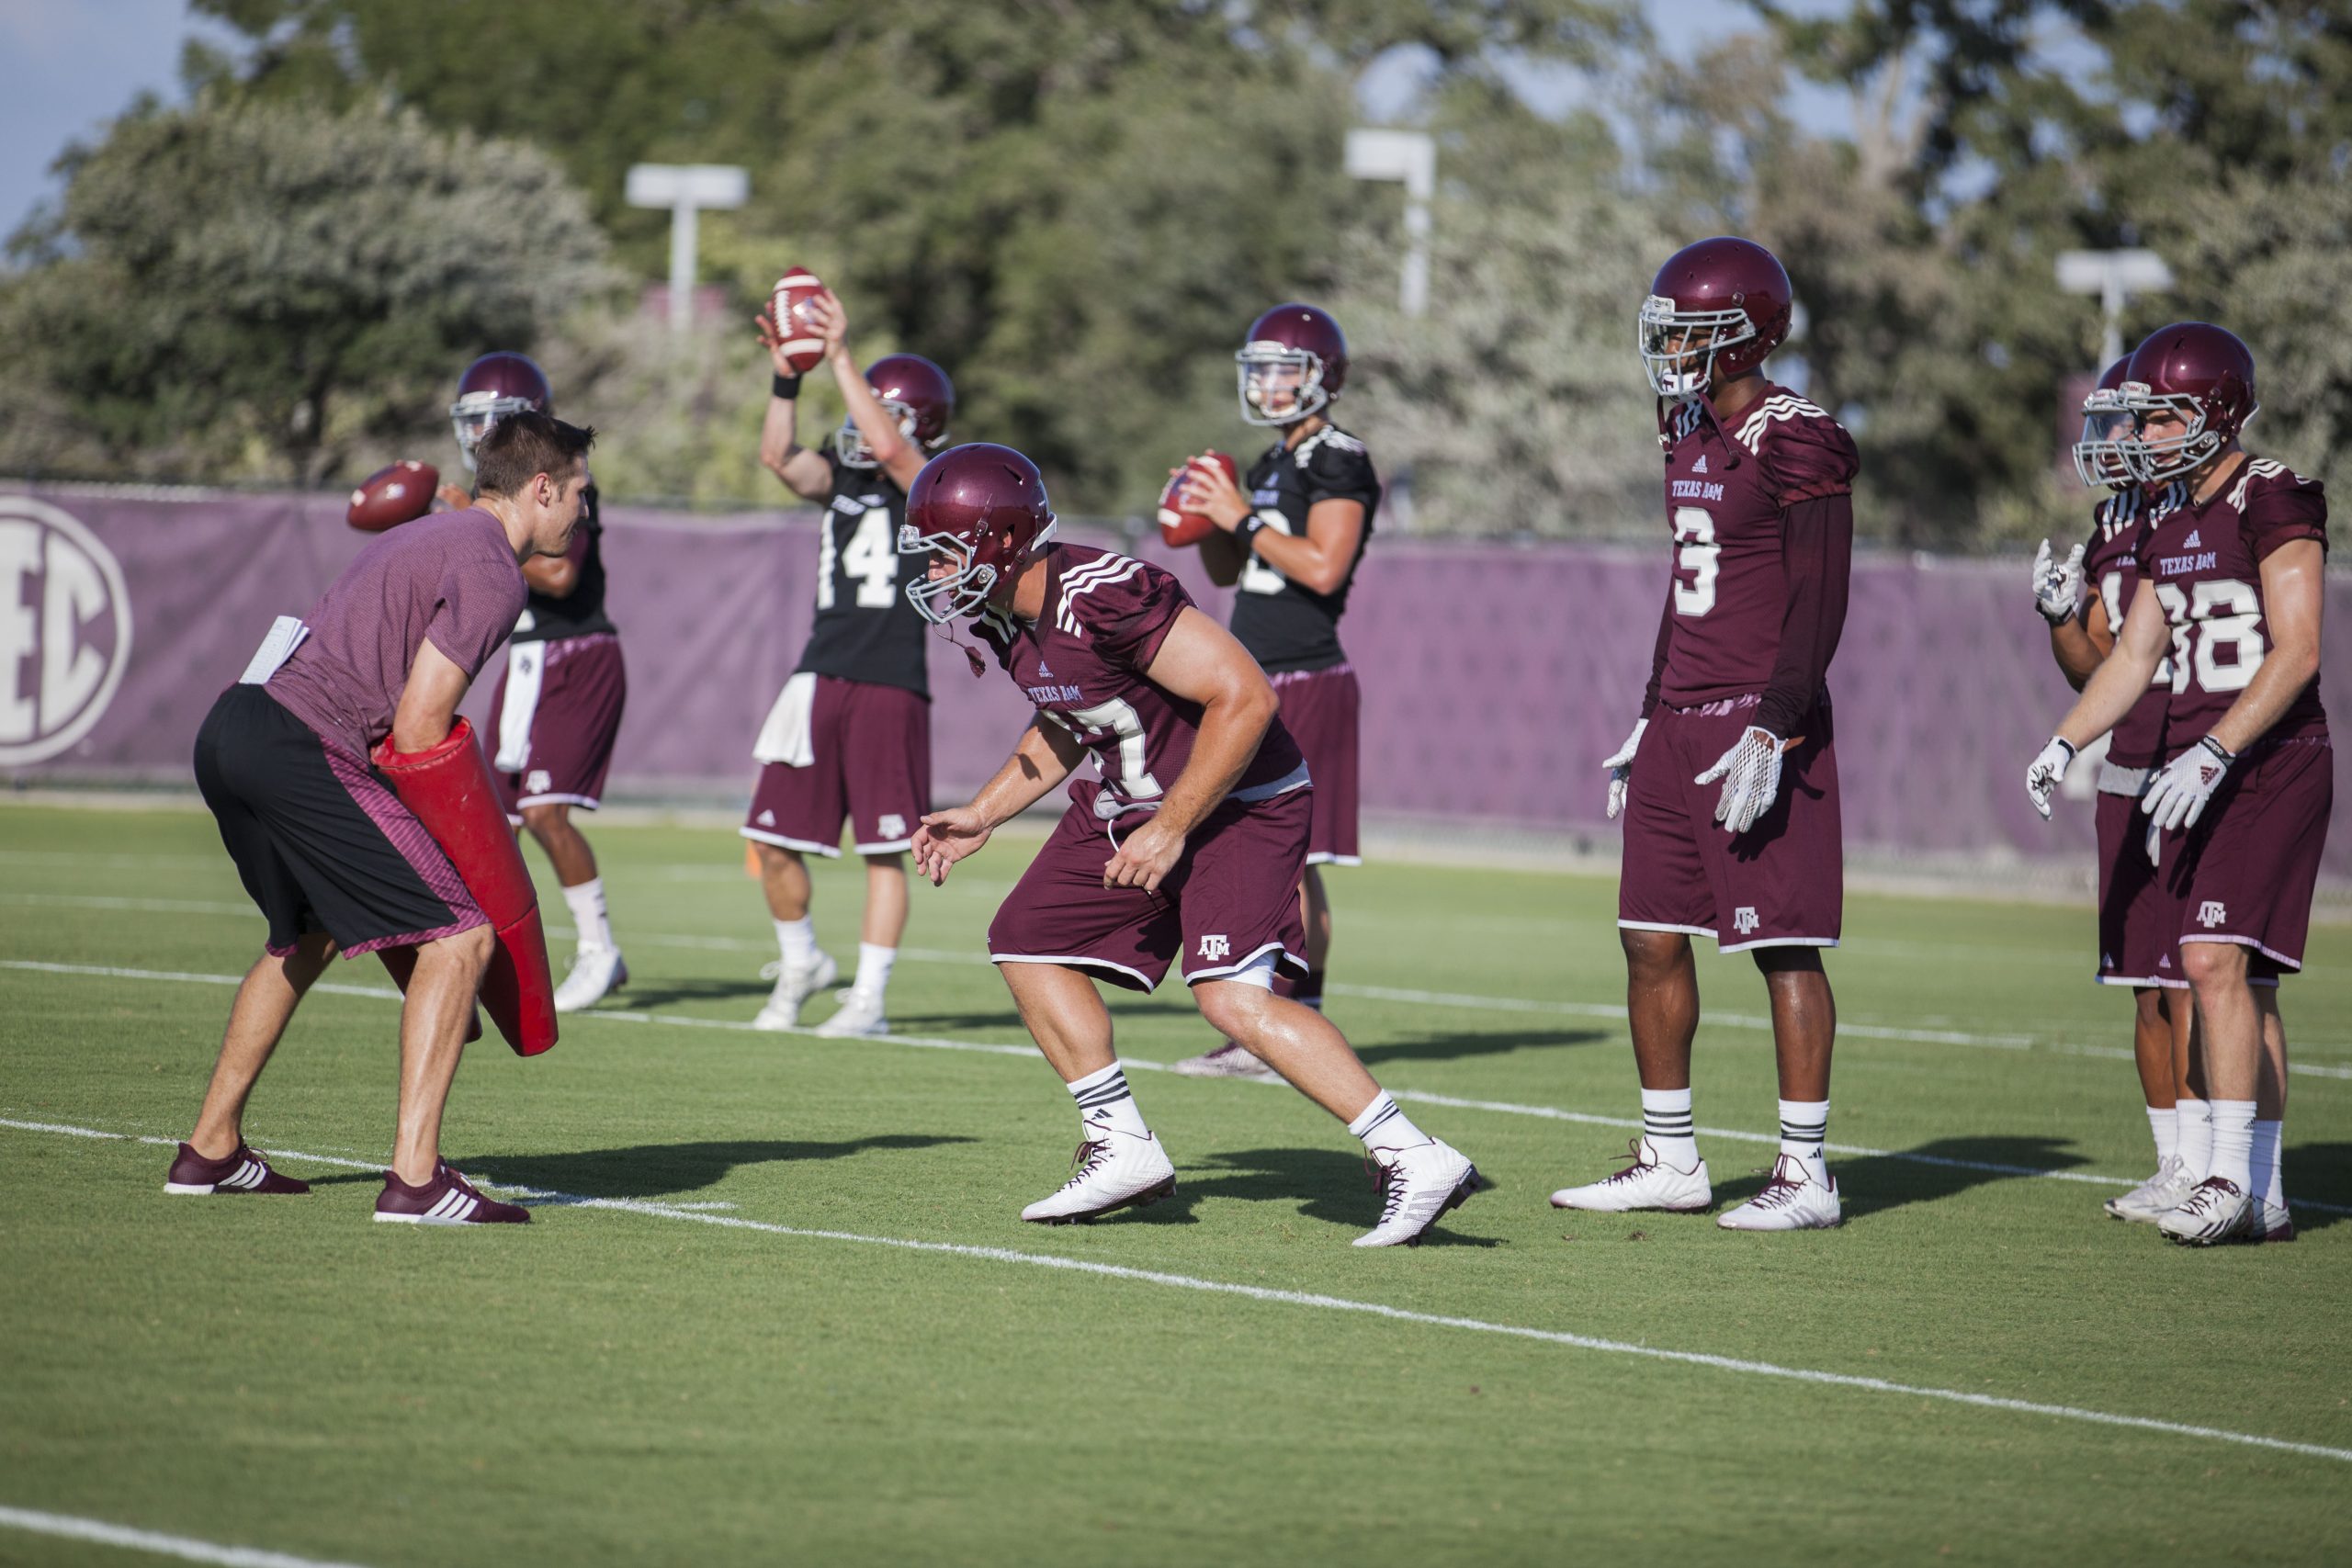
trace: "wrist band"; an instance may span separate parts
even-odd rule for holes
[[[1253,512],[1238,526],[1236,531],[1246,550],[1253,550],[1255,538],[1260,531],[1269,525],[1262,516]]]
[[[2215,755],[2225,764],[2233,763],[2236,756],[2210,733],[2201,739],[2200,744]]]
[[[772,396],[777,400],[796,400],[800,389],[802,379],[800,375],[786,376],[778,374],[772,378]]]

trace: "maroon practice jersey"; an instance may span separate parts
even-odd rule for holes
[[[2143,523],[2134,552],[2138,575],[2157,594],[2171,629],[2170,681],[2165,745],[2176,754],[2208,733],[2249,683],[2270,647],[2259,566],[2274,550],[2293,540],[2316,539],[2325,548],[2326,507],[2323,485],[2295,474],[2275,459],[2249,459],[2229,485],[2202,505],[2188,501]],[[2267,734],[2283,739],[2327,733],[2316,675]]]
[[[1779,652],[1787,592],[1782,562],[1784,510],[1802,502],[1848,493],[1859,467],[1855,446],[1846,431],[1813,402],[1768,381],[1764,395],[1728,427],[1717,424],[1696,399],[1670,410],[1666,434],[1666,498],[1674,544],[1671,616],[1659,690],[1661,699],[1681,707],[1762,691],[1770,683]]]
[[[2103,605],[2111,635],[2118,635],[2140,583],[2132,555],[2144,525],[2186,500],[2186,487],[2178,480],[2154,486],[2134,486],[2114,493],[2097,507],[2083,564],[2086,579]],[[2120,768],[2145,768],[2165,761],[2165,722],[2173,679],[2170,659],[2161,662],[2147,691],[2112,732],[2108,758]]]
[[[1034,625],[992,607],[978,618],[976,630],[1045,720],[1058,724],[1093,751],[1102,784],[1093,808],[1103,818],[1155,806],[1189,761],[1204,708],[1157,685],[1145,674],[1179,615],[1193,603],[1172,574],[1141,560],[1091,547],[1059,544],[1049,548],[1043,614]],[[1308,784],[1301,753],[1278,716],[1272,722],[1254,758],[1231,794],[1235,799],[1265,798]]]

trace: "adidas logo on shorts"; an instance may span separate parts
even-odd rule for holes
[[[754,818],[757,824],[763,827],[772,828],[775,827],[775,818],[773,810],[763,809]]]

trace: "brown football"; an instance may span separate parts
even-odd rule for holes
[[[413,460],[401,460],[375,472],[351,492],[345,521],[354,528],[369,532],[381,532],[421,516],[431,509],[440,477],[435,466]]]
[[[1157,503],[1156,519],[1161,530],[1163,542],[1172,548],[1196,545],[1216,530],[1215,523],[1203,513],[1180,510],[1178,497],[1187,479],[1187,470],[1181,470],[1170,479]],[[1201,455],[1201,459],[1220,466],[1227,476],[1238,483],[1238,468],[1233,457],[1213,449]]]
[[[823,362],[825,348],[823,334],[808,317],[808,307],[824,289],[820,281],[805,268],[795,266],[780,276],[772,292],[772,309],[776,326],[784,338],[783,351],[795,374],[804,374],[818,367]]]

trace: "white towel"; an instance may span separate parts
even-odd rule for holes
[[[818,676],[806,671],[787,679],[760,730],[753,750],[753,761],[763,763],[780,762],[791,767],[807,767],[814,762],[812,730],[813,704]]]
[[[527,768],[530,750],[530,734],[544,680],[546,643],[533,641],[509,645],[506,685],[498,725],[499,746],[493,761],[493,771],[517,774]]]
[[[310,630],[297,616],[282,615],[276,618],[271,628],[239,678],[239,683],[264,685],[310,634]]]

